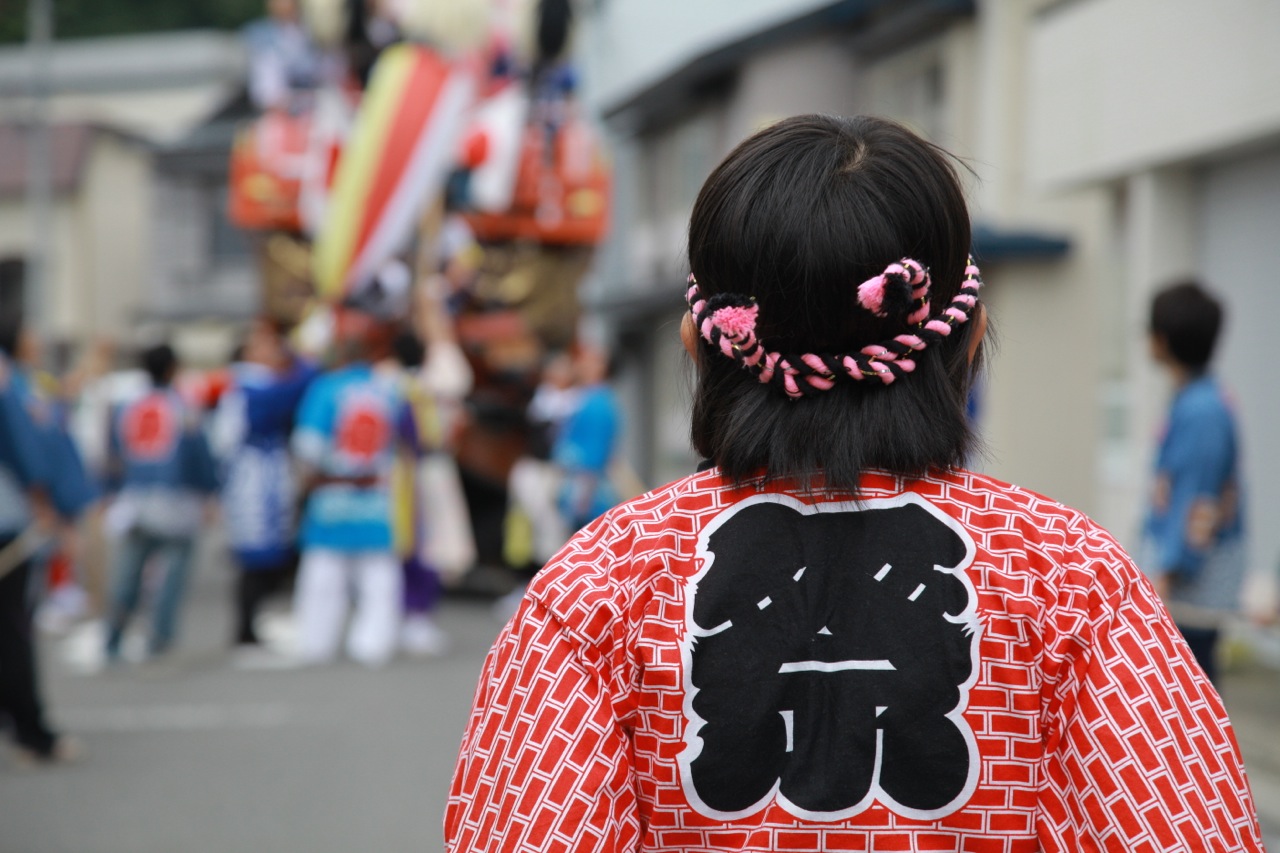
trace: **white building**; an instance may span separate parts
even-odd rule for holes
[[[196,358],[224,357],[227,349],[226,319],[252,314],[257,308],[257,272],[250,244],[227,225],[225,215],[227,157],[241,102],[246,70],[246,56],[238,35],[213,32],[189,32],[58,42],[50,51],[47,113],[52,124],[54,188],[51,251],[35,324],[46,338],[66,351],[95,338],[110,338],[126,345],[138,343],[148,328],[177,333],[179,345]],[[26,207],[26,129],[32,115],[30,55],[24,45],[0,49],[0,170],[0,257],[18,269],[27,255],[34,234]]]
[[[733,145],[763,123],[798,112],[875,113],[900,119],[965,159],[977,174],[969,192],[998,345],[982,400],[981,426],[990,451],[980,467],[1093,513],[1129,546],[1135,545],[1153,446],[1169,393],[1146,356],[1145,311],[1151,290],[1179,274],[1197,274],[1226,297],[1230,313],[1218,371],[1240,397],[1255,571],[1268,574],[1280,558],[1280,493],[1280,457],[1264,443],[1280,421],[1280,394],[1268,368],[1280,349],[1265,325],[1280,312],[1280,289],[1272,283],[1280,266],[1280,54],[1271,45],[1280,28],[1280,6],[1270,0],[981,0],[698,0],[603,0],[590,15],[581,42],[590,97],[615,138],[619,182],[614,237],[602,260],[592,300],[626,355],[650,369],[629,371],[624,389],[649,424],[634,427],[632,456],[652,483],[680,476],[692,465],[687,436],[688,369],[676,338],[688,212],[703,178]]]

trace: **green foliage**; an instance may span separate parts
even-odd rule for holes
[[[51,0],[54,8],[54,28],[56,39],[66,39],[202,28],[235,29],[247,22],[264,14],[265,0]],[[0,0],[0,43],[21,42],[26,36],[27,1],[21,0]]]

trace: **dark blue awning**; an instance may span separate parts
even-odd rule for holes
[[[1062,257],[1070,251],[1071,245],[1069,238],[1035,229],[1015,229],[998,227],[987,224],[975,224],[972,234],[973,254],[981,262],[1021,260],[1050,260]]]

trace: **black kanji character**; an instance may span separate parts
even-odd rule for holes
[[[969,587],[957,574],[973,547],[936,512],[910,500],[890,506],[821,505],[806,512],[769,500],[728,510],[705,543],[709,568],[698,578],[692,604],[696,627],[691,656],[692,709],[702,722],[686,756],[695,798],[715,813],[738,813],[764,806],[775,787],[790,810],[816,817],[861,810],[877,799],[905,813],[934,813],[955,807],[976,771],[967,727],[958,716],[963,686],[971,679],[976,626]]]

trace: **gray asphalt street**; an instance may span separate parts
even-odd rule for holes
[[[443,849],[441,824],[449,780],[481,662],[500,626],[484,601],[449,601],[439,619],[454,641],[451,653],[440,659],[398,660],[385,669],[370,671],[351,664],[283,671],[234,670],[223,643],[228,631],[228,579],[219,566],[205,564],[191,594],[183,646],[171,664],[127,667],[95,675],[78,674],[66,661],[59,643],[45,648],[47,699],[58,724],[82,737],[89,754],[83,764],[23,772],[0,760],[0,853],[238,853],[242,851],[349,853],[356,851],[435,853]]]
[[[253,672],[234,669],[223,642],[227,633],[229,578],[216,559],[206,559],[192,588],[183,647],[172,664],[130,667],[94,675],[79,673],[65,641],[46,644],[46,693],[58,723],[82,737],[90,754],[81,765],[23,772],[0,760],[0,853],[237,853],[244,851],[327,853],[436,853],[442,849],[441,819],[453,762],[481,662],[500,625],[484,600],[448,600],[440,620],[453,639],[453,650],[442,659],[400,660],[383,670],[370,671],[348,664],[316,669]],[[1223,691],[1238,733],[1272,849],[1280,847],[1280,691],[1280,671],[1247,662],[1231,669]]]

